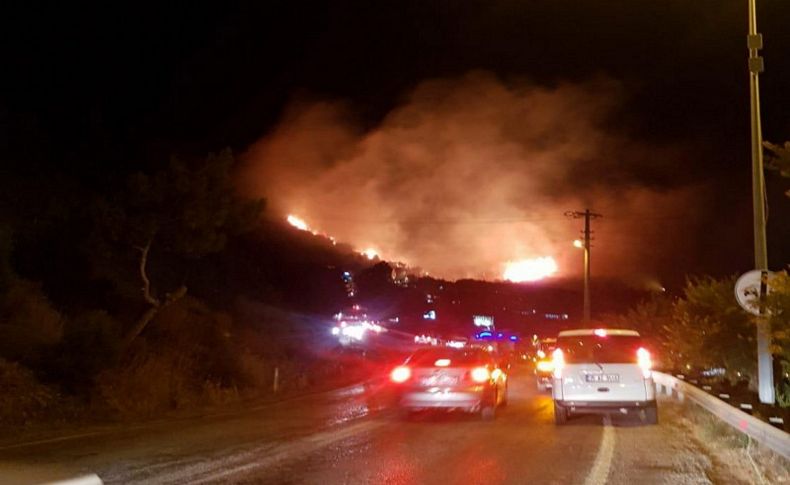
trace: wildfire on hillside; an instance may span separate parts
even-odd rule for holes
[[[505,280],[518,283],[521,282],[529,282],[541,280],[554,274],[558,271],[558,266],[555,260],[551,257],[538,257],[540,258],[527,259],[516,261],[507,262],[503,276]]]

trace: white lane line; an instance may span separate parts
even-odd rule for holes
[[[95,474],[91,474],[89,475],[83,476],[71,479],[53,482],[48,482],[41,485],[103,485],[103,481]]]
[[[594,464],[585,482],[585,485],[605,485],[607,482],[615,447],[615,433],[611,423],[611,419],[608,415],[603,418],[603,430],[601,442]]]
[[[31,441],[6,445],[0,446],[0,451],[2,451],[39,445],[55,443],[77,439],[102,435],[111,432],[107,429],[100,430],[52,438],[42,439]]]
[[[201,463],[191,469],[182,469],[166,475],[157,477],[150,477],[144,482],[149,483],[189,483],[193,485],[208,483],[220,483],[225,482],[231,477],[271,466],[279,461],[298,456],[302,456],[352,436],[384,426],[383,422],[366,421],[361,423],[351,425],[338,429],[332,429],[314,434],[272,449],[260,450],[252,450],[240,456],[235,460],[226,458],[218,460],[214,463]]]
[[[322,390],[289,397],[283,399],[262,403],[258,405],[249,407],[241,411],[220,412],[208,414],[182,417],[169,420],[157,420],[138,425],[126,426],[119,424],[115,426],[101,427],[90,431],[39,439],[23,442],[0,445],[0,451],[3,451],[75,440],[79,439],[109,435],[128,432],[161,428],[180,422],[193,423],[219,418],[244,417],[256,412],[280,405],[296,402],[338,393],[342,396],[351,392],[356,394],[356,388],[370,382],[376,382],[377,378],[334,389]]]

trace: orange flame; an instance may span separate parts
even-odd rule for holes
[[[503,276],[503,279],[514,282],[527,282],[540,280],[552,275],[557,272],[558,268],[556,261],[551,257],[542,257],[538,258],[507,262]]]
[[[289,214],[287,217],[287,222],[298,229],[305,231],[309,231],[310,229],[306,222],[302,219],[296,216]]]

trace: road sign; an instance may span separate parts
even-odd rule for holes
[[[752,270],[739,277],[735,285],[735,297],[740,306],[746,311],[755,315],[760,315],[759,302],[761,281],[763,270]],[[765,271],[768,279],[766,282],[766,294],[768,291],[768,287],[767,283],[773,275],[770,271]]]

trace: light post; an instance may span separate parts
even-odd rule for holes
[[[574,247],[584,250],[584,279],[583,302],[583,322],[588,323],[591,318],[590,286],[590,253],[589,240],[582,241],[578,239],[573,242]]]
[[[591,226],[591,220],[602,217],[602,215],[591,211],[589,208],[582,211],[565,211],[566,217],[577,219],[584,218],[583,241],[578,240],[574,241],[574,246],[579,247],[584,249],[584,291],[583,322],[588,323],[591,318],[590,275],[590,252],[592,235]]]
[[[760,313],[757,317],[757,338],[759,398],[762,403],[775,404],[773,381],[773,365],[770,350],[771,335],[768,321],[765,315],[763,302],[766,292],[765,282],[768,268],[766,233],[765,200],[765,187],[759,92],[759,75],[764,69],[763,59],[758,52],[763,46],[762,35],[757,33],[756,12],[756,0],[748,0],[748,28],[747,45],[749,50],[750,108],[752,159],[752,180],[755,269],[763,271],[762,283],[760,287]]]

